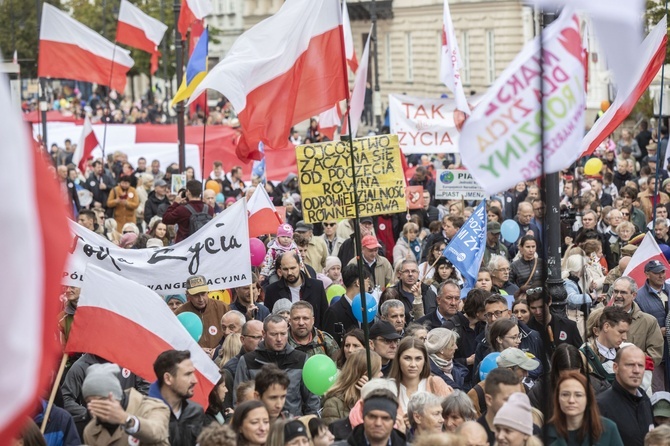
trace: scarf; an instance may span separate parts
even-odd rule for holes
[[[440,357],[436,354],[429,354],[430,357],[435,363],[441,371],[447,375],[453,380],[452,374],[453,366],[453,360],[446,360]]]

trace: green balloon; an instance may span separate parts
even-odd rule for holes
[[[318,354],[309,358],[304,364],[302,373],[303,381],[309,391],[318,396],[324,395],[335,382],[337,375],[337,368],[335,362],[325,354]]]
[[[326,294],[329,305],[333,298],[337,296],[341,296],[345,294],[346,290],[342,285],[336,284],[334,284],[327,288]]]

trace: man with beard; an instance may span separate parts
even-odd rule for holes
[[[122,228],[126,223],[136,223],[135,211],[139,205],[139,197],[135,188],[131,187],[130,177],[122,174],[119,178],[118,185],[113,188],[110,193],[107,202],[107,207],[113,209],[113,218],[116,220],[118,228]]]
[[[339,351],[339,346],[332,336],[326,332],[317,329],[314,325],[314,312],[312,307],[308,302],[298,301],[291,306],[289,321],[289,344],[299,351],[306,353],[308,358],[317,354],[324,354],[334,359]]]
[[[169,436],[170,444],[184,446],[196,446],[197,438],[203,426],[204,416],[203,408],[198,404],[189,400],[194,394],[194,390],[197,383],[196,370],[189,351],[168,350],[159,355],[153,365],[157,380],[150,387],[149,396],[163,401],[170,408],[169,429]]]
[[[307,277],[306,274],[300,271],[300,260],[297,253],[290,251],[280,255],[277,260],[278,268],[281,276],[279,280],[269,285],[265,291],[265,304],[271,312],[275,303],[280,299],[287,299],[293,303],[300,301],[305,301],[311,304],[314,310],[315,324],[316,327],[321,327],[325,319],[325,313],[328,307],[328,303],[323,285],[320,280]]]
[[[107,202],[109,194],[115,183],[114,179],[109,174],[104,172],[103,164],[101,160],[97,160],[92,163],[93,171],[89,176],[83,186],[93,194],[93,202],[90,207],[94,207],[96,203],[100,203],[103,208],[107,208]]]

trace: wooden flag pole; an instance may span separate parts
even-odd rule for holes
[[[63,353],[63,354],[59,368],[52,389],[45,411],[43,419],[41,424],[40,431],[43,435],[44,434],[49,416],[55,399],[56,393],[60,383],[67,361],[68,357],[68,353]]]

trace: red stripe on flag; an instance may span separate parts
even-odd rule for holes
[[[126,83],[126,75],[130,68],[115,62],[112,70],[112,60],[98,56],[75,45],[53,41],[41,40],[39,52],[38,71],[38,77],[45,77],[69,79],[90,82],[108,86],[120,92],[124,91]],[[112,77],[110,82],[110,73]]]
[[[263,208],[249,216],[248,224],[249,228],[249,237],[257,237],[264,234],[276,234],[278,227],[282,222],[277,212],[269,208]]]
[[[333,69],[333,64],[328,63],[340,58],[340,52],[332,54],[333,49],[341,48],[340,27],[337,27],[311,39],[309,46],[296,60],[293,66],[285,73],[258,87],[247,95],[245,108],[238,116],[244,133],[237,148],[237,155],[242,160],[254,159],[261,160],[261,155],[257,148],[257,142],[263,141],[268,149],[282,149],[289,146],[288,138],[291,126],[295,123],[301,122],[330,108],[347,95],[343,70]]]
[[[95,134],[92,130],[85,138],[84,142],[83,153],[81,160],[79,162],[78,167],[81,172],[84,173],[86,172],[86,165],[89,160],[93,158],[92,153],[95,147],[99,146],[99,143]]]
[[[114,362],[150,382],[156,381],[156,377],[153,368],[153,363],[160,353],[175,348],[167,342],[136,323],[114,312],[99,307],[84,306],[77,308],[77,313],[70,334],[66,348],[67,352],[88,352]],[[196,367],[196,374],[198,382],[192,399],[205,407],[208,405],[208,395],[214,387]],[[96,336],[97,333],[115,333],[114,339]],[[132,346],[132,348],[122,347],[118,346]],[[120,356],[121,351],[124,355]]]
[[[178,30],[181,35],[183,41],[189,28],[189,26],[198,19],[195,16],[188,6],[188,2],[186,0],[182,0],[181,5],[180,13],[178,23]]]
[[[131,25],[122,21],[118,21],[116,38],[117,42],[142,50],[146,52],[153,53],[156,48],[156,44],[147,38],[145,32],[141,29]]]

